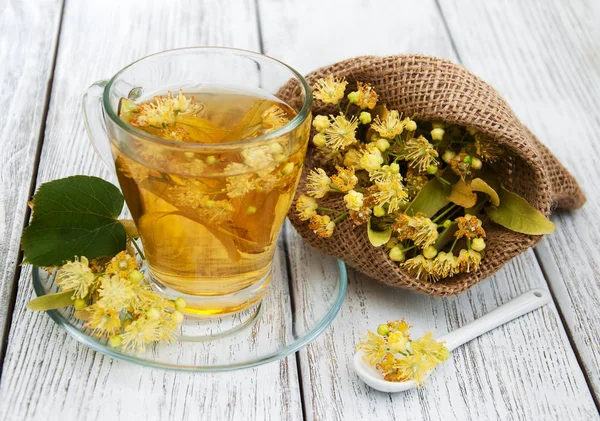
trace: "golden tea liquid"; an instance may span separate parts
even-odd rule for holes
[[[113,150],[118,178],[127,202],[140,234],[151,274],[160,283],[180,293],[196,297],[216,297],[196,306],[191,302],[192,311],[201,314],[218,314],[239,310],[260,299],[270,279],[271,264],[278,235],[292,200],[302,167],[309,131],[310,119],[289,133],[263,141],[239,142],[275,132],[294,118],[295,113],[290,107],[274,98],[251,93],[216,89],[159,97],[138,105],[123,99],[120,109],[120,117],[132,126],[172,142],[162,144],[140,137],[124,142],[113,139]],[[236,292],[251,290],[253,285],[261,285],[239,300],[231,299],[218,300],[219,296],[235,296]],[[193,147],[199,144],[211,144],[211,148]]]

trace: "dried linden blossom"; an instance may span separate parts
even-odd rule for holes
[[[415,380],[421,387],[427,376],[436,366],[445,362],[449,358],[450,353],[443,343],[435,340],[430,332],[418,339],[412,339],[409,332],[410,326],[402,319],[379,325],[376,333],[368,331],[363,340],[357,346],[357,351],[362,353],[363,360],[378,370],[386,381],[401,382]]]

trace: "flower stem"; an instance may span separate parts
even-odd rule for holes
[[[459,239],[458,236],[454,241],[449,252],[452,253],[455,246]]]
[[[414,245],[413,245],[407,248],[403,249],[402,250],[403,254],[404,253],[418,246]]]
[[[329,189],[330,188],[335,191],[339,192],[344,193],[342,190],[332,185],[329,185]]]
[[[139,254],[142,259],[142,260],[146,260],[145,256],[143,252],[139,247],[136,242],[135,239],[127,234],[127,236],[130,241],[136,250]]]
[[[334,223],[336,223],[340,220],[342,219],[350,213],[346,211],[347,212],[344,212],[333,220]]]
[[[437,223],[438,219],[439,220],[446,215],[451,211],[458,205],[454,204],[450,204],[452,205],[441,214],[439,216],[432,220],[432,222]]]
[[[338,104],[340,103],[336,104],[338,109],[340,113],[340,114],[344,114],[344,113],[340,105]]]

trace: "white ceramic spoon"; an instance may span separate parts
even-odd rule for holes
[[[527,292],[468,324],[438,339],[440,341],[445,341],[445,346],[451,351],[475,338],[546,304],[552,299],[549,292],[542,289],[534,289]],[[363,353],[359,352],[354,355],[354,368],[359,377],[369,386],[380,391],[394,393],[408,390],[417,387],[417,382],[413,380],[404,382],[392,382],[384,380],[379,372],[363,360]]]

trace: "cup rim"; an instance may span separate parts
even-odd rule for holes
[[[313,103],[312,91],[309,84],[301,74],[293,68],[285,63],[270,56],[250,50],[227,47],[199,46],[170,49],[147,55],[125,66],[109,79],[104,88],[103,97],[103,108],[114,123],[127,132],[133,135],[164,146],[197,150],[236,147],[251,144],[284,136],[298,127],[308,118]],[[280,128],[260,136],[224,143],[191,143],[165,139],[146,132],[124,122],[117,114],[110,103],[109,94],[111,88],[116,79],[125,71],[131,67],[149,58],[177,51],[201,51],[222,52],[247,55],[266,58],[281,65],[290,70],[300,82],[306,94],[302,107],[293,119]]]

